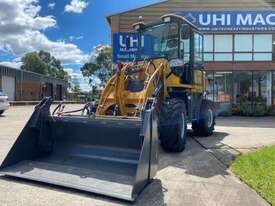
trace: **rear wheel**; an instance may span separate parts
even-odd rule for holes
[[[193,122],[192,124],[192,128],[195,135],[204,136],[209,136],[213,134],[215,124],[215,120],[214,107],[212,102],[211,101],[203,100],[202,103],[200,113],[199,121],[197,122]]]
[[[0,110],[0,114],[1,116],[4,112],[4,110]]]
[[[187,123],[186,108],[185,103],[183,100],[179,99],[171,99],[163,104],[161,108],[160,115],[160,129],[159,127],[160,135],[160,141],[163,148],[168,152],[182,152],[185,148],[187,133]]]

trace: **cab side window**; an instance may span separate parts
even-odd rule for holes
[[[181,39],[180,48],[180,58],[182,58],[184,62],[184,63],[188,63],[190,60],[190,39]]]
[[[201,35],[198,33],[194,33],[194,63],[197,64],[202,64],[203,62],[203,39],[202,35]]]
[[[187,25],[183,25],[181,26],[181,30],[180,47],[180,58],[183,59],[184,63],[189,63],[190,61],[190,39],[191,31],[189,26]]]

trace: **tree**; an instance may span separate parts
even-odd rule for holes
[[[84,77],[88,77],[89,79],[89,83],[92,84],[92,79],[93,75],[95,75],[98,70],[98,68],[96,64],[94,63],[86,63],[81,67],[80,71],[81,69],[82,74]]]
[[[35,51],[36,52],[32,52],[25,54],[25,55],[22,59],[23,65],[22,63],[21,69],[49,76],[62,79],[68,80],[68,74],[64,69],[62,66],[60,61],[53,56],[48,52],[42,51],[37,52]]]
[[[39,57],[37,52],[30,52],[32,53],[27,53],[22,59],[22,63],[21,69],[45,75],[48,75],[48,68],[46,63],[40,60],[40,57]]]
[[[95,82],[94,81],[95,77],[99,78],[101,82],[102,86],[110,77],[110,68],[112,61],[112,50],[109,46],[103,45],[99,45],[93,49],[93,55],[91,61],[91,62],[85,64],[81,67],[81,71],[83,76],[89,78],[89,81],[90,85],[95,86]]]
[[[75,84],[77,85],[73,85],[71,88],[71,92],[69,94],[69,99],[75,101],[80,101],[80,97],[79,96],[81,93],[82,92],[79,84]]]
[[[79,85],[74,85],[72,89],[72,92],[77,94],[81,93],[81,89]]]

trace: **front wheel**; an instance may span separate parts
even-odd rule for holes
[[[212,102],[207,100],[203,100],[202,103],[200,111],[199,119],[197,122],[193,122],[192,124],[192,128],[195,135],[204,136],[209,136],[213,134],[215,123],[215,118],[214,107]]]
[[[159,129],[160,135],[160,141],[162,146],[165,151],[170,152],[182,152],[185,148],[187,133],[187,125],[186,106],[184,101],[180,99],[170,99],[162,105],[160,113],[160,125]]]
[[[4,112],[4,110],[0,110],[0,114],[1,116]]]

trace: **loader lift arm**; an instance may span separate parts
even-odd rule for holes
[[[156,61],[149,61],[145,60],[138,63],[134,62],[126,65],[112,78],[108,82],[101,96],[96,114],[97,116],[101,116],[108,115],[109,109],[116,107],[118,108],[118,116],[131,117],[140,117],[140,111],[142,110],[147,99],[154,96],[158,99],[160,95],[161,96],[165,96],[164,91],[161,86],[163,83],[165,76],[165,68],[167,65],[167,61],[164,59]],[[136,81],[141,85],[140,88],[134,88]]]

